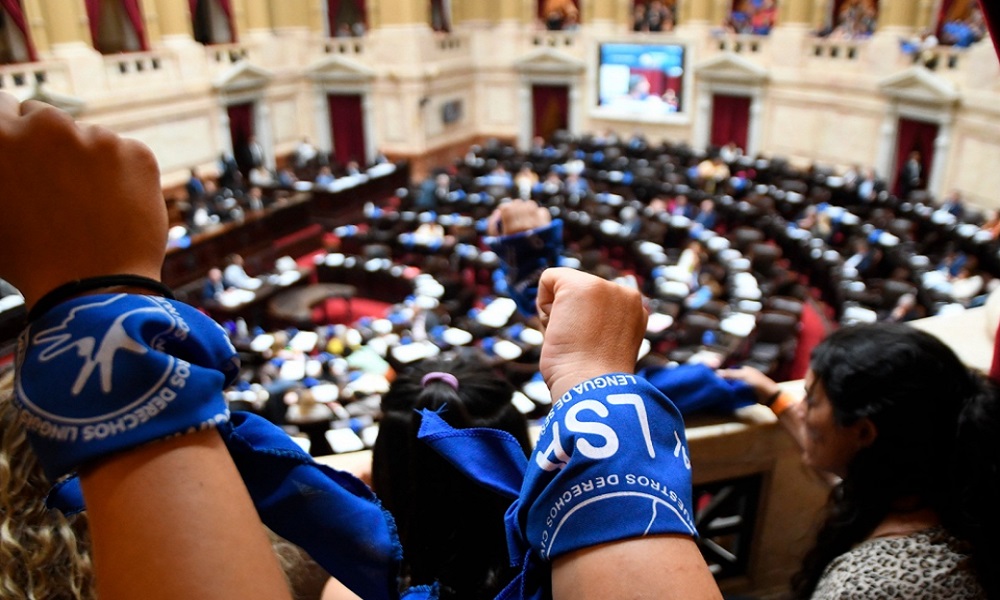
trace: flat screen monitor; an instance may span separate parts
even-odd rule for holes
[[[599,47],[598,80],[598,102],[599,112],[608,116],[648,118],[667,118],[671,115],[684,112],[685,54],[685,45],[664,43],[601,43]]]

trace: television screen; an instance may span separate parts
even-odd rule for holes
[[[683,93],[685,50],[684,45],[674,44],[604,43],[599,46],[598,105],[610,111],[628,116],[658,117],[683,112]]]

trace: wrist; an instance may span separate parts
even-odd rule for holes
[[[758,403],[766,407],[771,407],[778,399],[782,392],[781,392],[780,388],[777,388],[762,397],[758,395]]]
[[[772,403],[768,406],[776,417],[781,417],[782,414],[799,403],[802,400],[784,391],[779,391],[778,395]]]
[[[30,300],[26,297],[26,302],[29,306],[28,321],[33,322],[53,308],[64,302],[80,296],[102,293],[137,293],[147,295],[154,295],[174,299],[173,294],[170,289],[156,278],[133,274],[113,274],[72,280],[55,287],[36,299]]]

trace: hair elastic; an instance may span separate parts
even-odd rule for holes
[[[439,380],[449,385],[457,392],[459,388],[459,383],[456,377],[449,373],[436,371],[428,373],[421,378],[421,386],[426,387],[428,383],[437,380]]]
[[[141,288],[169,299],[175,299],[173,293],[168,286],[159,281],[146,277],[128,274],[120,274],[86,278],[68,282],[53,289],[36,302],[27,315],[27,321],[33,322],[50,310],[63,302],[83,293],[103,288],[124,286]]]

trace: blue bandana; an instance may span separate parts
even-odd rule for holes
[[[226,422],[230,416],[221,390],[238,375],[238,358],[224,331],[211,319],[187,305],[159,297],[121,294],[79,297],[56,306],[25,328],[18,341],[15,406],[47,476],[53,481],[98,458],[155,440]]]
[[[155,297],[123,294],[80,297],[57,306],[29,326],[18,341],[16,404],[32,445],[49,479],[56,480],[88,462],[155,440],[205,427],[218,427],[263,522],[278,534],[303,548],[324,568],[360,596],[377,600],[398,598],[396,577],[402,553],[393,521],[368,488],[353,476],[317,464],[277,426],[251,414],[234,413],[231,420],[221,390],[238,375],[238,359],[224,331],[210,318],[184,304]],[[68,513],[84,509],[77,478],[60,480],[49,495],[50,504]]]
[[[376,600],[389,600],[397,597],[397,577],[402,555],[394,521],[367,486],[354,476],[317,463],[288,437],[283,430],[262,418],[249,413],[234,412],[230,423],[220,429],[263,523],[279,535],[302,548],[330,574],[362,598]]]
[[[713,369],[703,364],[688,364],[671,367],[653,367],[642,370],[638,374],[671,399],[684,416],[709,411],[728,413],[740,408],[756,404],[756,396],[752,387],[744,381],[723,379]]]
[[[563,233],[562,220],[556,219],[546,226],[511,235],[485,238],[485,242],[499,257],[502,263],[506,291],[524,314],[533,315],[536,311],[535,300],[537,296],[538,283],[542,272],[547,268],[558,264],[562,247]]]
[[[544,423],[537,446],[527,463],[524,479],[518,484],[512,439],[488,430],[457,430],[446,436],[447,424],[427,410],[422,412],[425,424],[418,435],[468,475],[497,491],[519,487],[519,496],[507,512],[508,549],[513,564],[523,570],[497,598],[541,600],[549,597],[550,561],[569,552],[611,541],[667,533],[696,536],[692,513],[690,464],[682,417],[676,407],[648,382],[630,374],[611,374],[582,382],[557,400]],[[509,480],[499,484],[498,476]],[[490,464],[505,465],[498,470]]]

